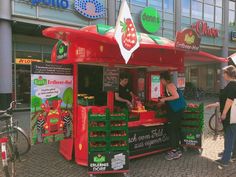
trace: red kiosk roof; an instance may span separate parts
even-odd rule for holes
[[[203,61],[208,61],[212,60],[222,62],[224,62],[224,58],[217,57],[212,55],[205,52],[186,52],[175,49],[175,43],[170,40],[165,38],[143,33],[138,33],[139,43],[140,41],[140,46],[133,54],[129,60],[128,65],[126,65],[120,53],[118,45],[114,38],[114,28],[110,26],[104,25],[99,24],[85,27],[81,29],[77,29],[62,27],[52,27],[48,28],[43,31],[43,35],[55,39],[61,40],[69,43],[69,47],[68,58],[64,60],[57,62],[66,63],[89,63],[98,64],[119,65],[119,64],[127,66],[129,65],[136,66],[149,66],[166,67],[170,67],[170,69],[174,69],[183,70],[184,66],[184,58],[190,58],[194,60]],[[56,47],[54,47],[52,54],[52,61],[56,63]]]

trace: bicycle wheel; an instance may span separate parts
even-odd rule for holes
[[[1,143],[1,152],[2,158],[3,170],[5,177],[15,177],[16,174],[15,169],[15,162],[16,158],[14,152],[13,146],[11,140],[8,139],[8,142],[4,143]]]
[[[15,155],[20,155],[20,156],[25,154],[30,150],[31,146],[29,137],[27,135],[23,129],[17,126],[12,127],[14,128],[13,132],[11,137],[13,138],[13,142],[15,142],[13,144],[16,149],[15,149],[17,154]]]
[[[215,120],[216,122],[216,117],[214,113],[210,118],[209,121],[209,127],[211,130],[220,132],[223,131],[223,125],[218,119],[217,122],[217,130],[216,128],[216,124]]]

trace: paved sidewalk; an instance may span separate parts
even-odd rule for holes
[[[213,134],[207,127],[207,123],[210,116],[213,112],[213,110],[205,111],[205,125],[203,147],[203,153],[201,155],[196,151],[190,149],[184,153],[181,159],[172,161],[166,161],[164,158],[165,153],[152,155],[130,161],[130,176],[133,177],[236,177],[236,162],[230,164],[230,166],[222,170],[217,169],[217,165],[213,161],[217,159],[217,154],[223,150],[223,139],[222,135],[218,136],[215,140]],[[86,167],[79,166],[73,161],[67,161],[58,153],[58,143],[46,144],[48,145],[42,144],[33,146],[30,152],[22,158],[22,162],[17,164],[17,177],[88,177],[87,171]],[[17,116],[21,123],[20,125],[28,129],[29,125],[25,123],[29,121],[29,112],[18,112]],[[96,175],[99,177],[122,177],[122,174],[110,174],[108,175]],[[210,100],[206,102],[211,102],[214,100]],[[2,176],[1,171],[0,176]]]

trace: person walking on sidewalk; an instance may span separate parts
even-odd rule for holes
[[[224,135],[225,145],[223,153],[222,158],[215,161],[219,164],[218,168],[222,169],[224,167],[228,165],[231,158],[231,155],[233,151],[235,142],[236,140],[236,124],[230,124],[230,112],[234,99],[236,99],[236,68],[231,65],[224,68],[223,69],[223,75],[224,79],[228,82],[227,86],[221,91],[220,96],[220,110],[221,114],[220,118],[223,124],[225,133]]]
[[[160,79],[161,83],[165,88],[165,97],[160,98],[160,102],[165,103],[166,101],[167,105],[167,117],[170,122],[168,132],[169,130],[170,141],[172,150],[169,152],[167,154],[165,158],[167,159],[165,160],[171,160],[180,158],[182,156],[182,152],[180,147],[181,129],[181,121],[183,117],[183,114],[184,108],[181,109],[177,111],[173,111],[168,103],[174,100],[180,99],[180,96],[175,85],[171,82],[171,77],[169,72],[164,72],[160,74]]]

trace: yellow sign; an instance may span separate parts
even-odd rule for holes
[[[32,62],[40,62],[42,61],[38,59],[34,59],[20,58],[16,58],[15,63],[18,64],[26,64],[31,65]]]

